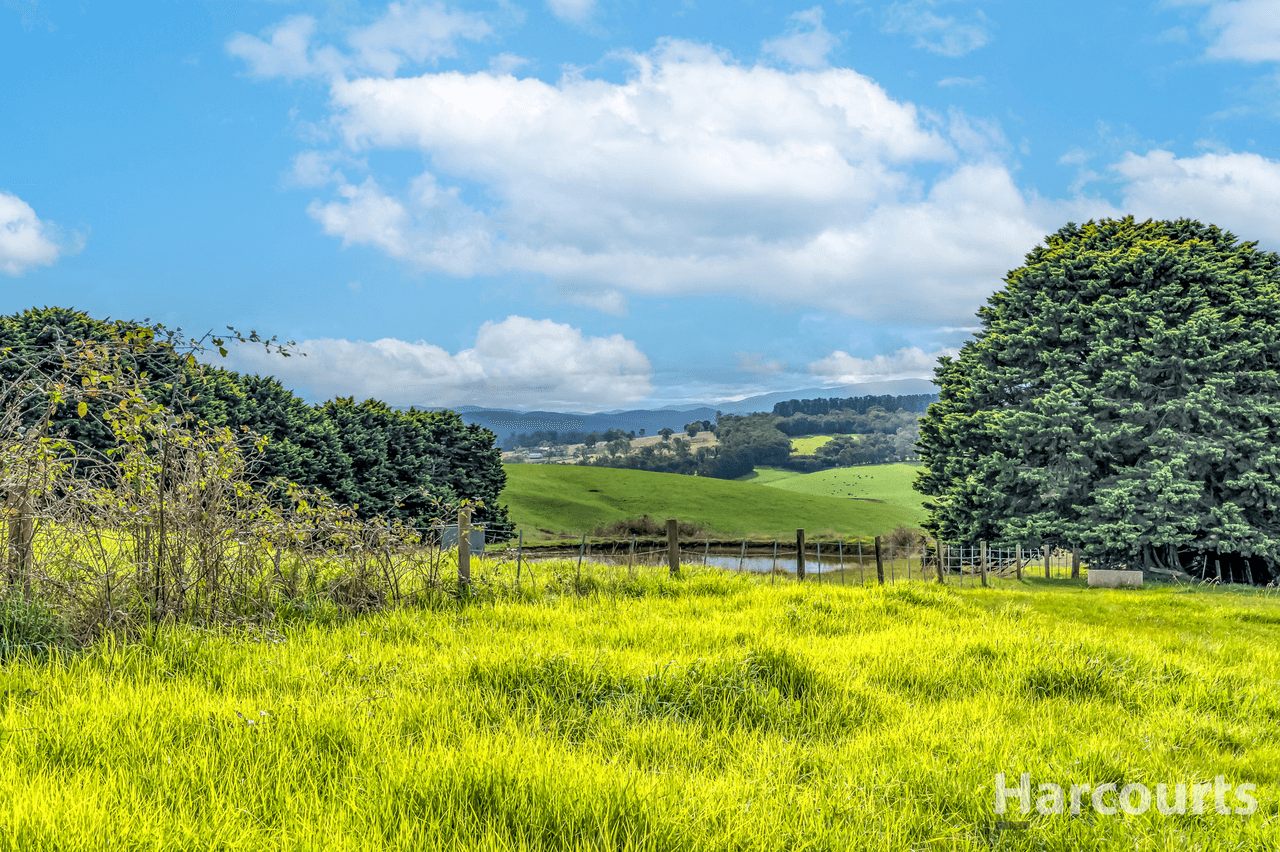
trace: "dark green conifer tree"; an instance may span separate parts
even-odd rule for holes
[[[925,466],[915,487],[931,498],[932,528],[946,540],[972,542],[980,539],[1080,547],[1094,565],[1154,569],[1178,568],[1213,577],[1219,564],[1225,579],[1266,582],[1280,560],[1280,258],[1213,226],[1187,220],[1137,222],[1132,218],[1066,226],[1032,251],[979,312],[981,329],[954,359],[942,358],[936,376],[940,397],[921,422],[920,451]]]

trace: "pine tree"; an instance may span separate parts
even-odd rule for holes
[[[919,449],[926,466],[915,487],[932,499],[932,527],[947,540],[997,540],[1079,547],[1094,564],[1214,573],[1215,558],[1228,578],[1262,580],[1275,575],[1280,553],[1280,258],[1217,228],[1189,220],[1137,222],[1131,218],[1067,226],[1034,250],[979,312],[981,329],[954,359],[942,358],[935,377],[941,396],[921,422]]]

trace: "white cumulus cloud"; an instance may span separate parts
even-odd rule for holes
[[[517,271],[545,275],[575,301],[618,310],[625,294],[738,293],[761,301],[816,306],[862,317],[913,316],[925,322],[964,320],[1033,244],[1067,220],[1111,212],[1101,203],[1050,203],[1022,193],[993,152],[1005,144],[998,132],[955,115],[944,125],[889,97],[875,82],[849,69],[787,71],[763,66],[747,67],[708,47],[667,40],[650,53],[632,56],[633,73],[621,84],[569,74],[554,84],[495,73],[433,73],[414,77],[339,79],[332,84],[333,125],[345,139],[349,158],[382,149],[418,150],[433,167],[404,188],[374,177],[335,180],[334,196],[316,200],[309,210],[325,231],[349,245],[369,245],[418,267],[463,276]],[[917,176],[922,165],[937,173],[930,181]]]
[[[918,347],[905,347],[890,355],[878,355],[871,359],[856,358],[843,351],[837,350],[827,357],[809,364],[809,371],[833,383],[844,384],[912,378],[932,379],[938,358],[945,356],[955,356],[959,351],[955,349],[942,349],[928,354]]]
[[[258,349],[237,350],[233,356],[237,368],[272,374],[289,385],[304,388],[315,398],[346,396],[377,398],[393,405],[428,407],[468,405],[515,408],[559,406],[580,410],[616,407],[647,397],[653,392],[651,364],[634,342],[620,335],[589,337],[576,328],[549,320],[537,320],[513,315],[501,321],[482,324],[473,347],[454,353],[424,341],[412,342],[390,338],[371,341],[319,339],[301,341],[296,348],[307,357],[275,358]]]
[[[53,264],[63,253],[72,253],[79,249],[77,244],[68,245],[59,240],[57,228],[50,223],[39,218],[32,207],[16,195],[0,190],[0,272],[17,276],[32,267]]]
[[[443,4],[390,3],[386,15],[370,26],[355,31],[348,40],[357,53],[361,64],[377,73],[393,76],[406,59],[417,64],[457,55],[456,44],[459,39],[483,40],[492,34],[492,28],[480,14],[447,9]]]
[[[1280,249],[1280,207],[1275,202],[1280,196],[1280,162],[1252,153],[1207,153],[1199,156],[1179,158],[1169,151],[1155,150],[1143,155],[1129,154],[1113,167],[1125,180],[1123,210],[1143,218],[1195,218],[1230,230],[1242,239],[1259,240],[1270,250]]]

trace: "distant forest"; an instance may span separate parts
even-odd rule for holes
[[[633,431],[624,432],[620,429],[611,429],[604,432],[537,430],[531,433],[512,434],[502,440],[502,448],[509,451],[521,448],[533,448],[545,446],[583,444],[590,447],[600,443],[606,443],[620,439],[633,439],[637,434]]]
[[[875,407],[888,412],[904,411],[922,414],[926,412],[929,405],[939,399],[937,394],[917,394],[897,396],[888,395],[841,398],[823,398],[799,400],[794,399],[774,405],[772,412],[776,416],[786,418],[797,414],[816,415],[826,415],[833,412],[850,412],[865,414]]]

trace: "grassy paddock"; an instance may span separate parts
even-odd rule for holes
[[[796,437],[791,439],[791,453],[795,455],[799,454],[810,455],[816,452],[818,448],[828,443],[836,437],[835,435],[817,435],[813,436]]]
[[[689,568],[681,581],[645,568],[633,579],[624,569],[539,563],[532,586],[485,585],[479,600],[361,617],[334,624],[298,623],[265,633],[220,634],[184,628],[160,628],[136,646],[101,644],[58,661],[11,661],[0,672],[0,850],[29,850],[734,849],[1264,849],[1280,840],[1280,693],[1276,689],[1280,601],[1260,593],[1163,588],[1107,592],[1047,581],[963,590],[909,582],[886,588],[800,585]],[[1031,772],[1034,783],[1193,783],[1224,774],[1230,783],[1255,782],[1260,809],[1250,817],[1205,815],[1035,816],[1026,831],[997,831],[992,780],[999,773]]]
[[[796,529],[832,530],[842,535],[874,535],[890,531],[899,524],[917,524],[920,510],[897,504],[846,500],[832,495],[766,487],[754,483],[663,473],[585,466],[505,464],[508,481],[501,500],[509,505],[511,518],[530,537],[556,538],[587,532],[621,519],[637,518],[646,513],[657,519],[674,518],[703,525],[709,534],[724,536],[793,536]]]
[[[880,465],[867,465],[844,468],[837,468],[804,474],[772,468],[760,468],[750,481],[778,489],[807,495],[859,500],[873,500],[895,508],[907,516],[903,523],[918,525],[927,515],[923,507],[923,496],[911,487],[921,469],[918,464],[895,463]]]

